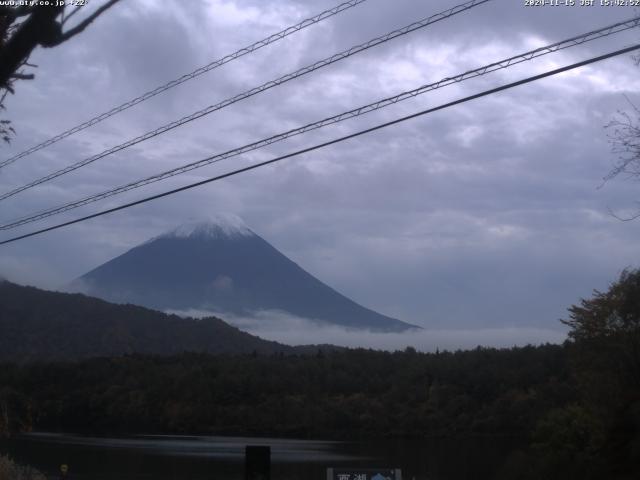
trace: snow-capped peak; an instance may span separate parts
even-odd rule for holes
[[[204,237],[216,238],[227,237],[250,236],[254,234],[240,217],[232,214],[216,214],[205,219],[191,220],[166,233],[159,237],[173,237],[177,238]]]

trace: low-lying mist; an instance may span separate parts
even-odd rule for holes
[[[423,352],[442,350],[472,349],[478,346],[502,348],[549,343],[562,343],[567,337],[560,324],[557,330],[532,327],[515,327],[511,326],[475,329],[431,329],[427,327],[421,330],[411,330],[400,333],[384,333],[349,329],[295,316],[283,311],[267,310],[255,312],[250,316],[240,316],[212,311],[191,309],[184,311],[173,311],[167,312],[185,317],[200,318],[215,316],[242,330],[265,339],[276,341],[290,345],[327,344],[348,347],[358,347],[392,351],[404,349],[409,346]]]

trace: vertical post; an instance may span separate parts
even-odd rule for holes
[[[245,480],[270,480],[270,455],[271,451],[269,446],[255,446],[247,445],[245,448]]]

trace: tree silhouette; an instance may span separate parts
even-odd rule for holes
[[[640,467],[635,450],[640,443],[640,356],[640,270],[629,270],[623,272],[618,280],[605,292],[595,291],[593,296],[570,308],[570,319],[563,322],[571,328],[569,333],[572,368],[583,407],[582,412],[586,420],[580,428],[601,457],[618,470],[637,473]],[[621,475],[607,478],[634,478]]]
[[[25,70],[36,66],[28,63],[29,57],[35,48],[39,46],[50,48],[60,45],[83,31],[99,16],[120,0],[109,0],[68,29],[67,24],[71,18],[86,8],[86,1],[80,0],[76,2],[62,2],[57,6],[53,1],[48,5],[22,5],[18,6],[0,5],[0,110],[5,110],[4,101],[8,93],[14,94],[14,81],[19,80],[30,80],[34,78],[34,74]],[[11,135],[15,133],[8,120],[0,120],[0,135],[6,143],[10,140]]]

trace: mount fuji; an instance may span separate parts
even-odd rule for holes
[[[381,332],[400,332],[418,327],[381,314],[360,305],[336,291],[301,268],[249,228],[239,217],[232,215],[218,215],[205,221],[187,223],[152,239],[105,263],[75,280],[71,285],[71,289],[117,303],[129,303],[165,311],[205,310],[236,316],[252,316],[257,312],[277,311],[308,319],[320,324]]]

